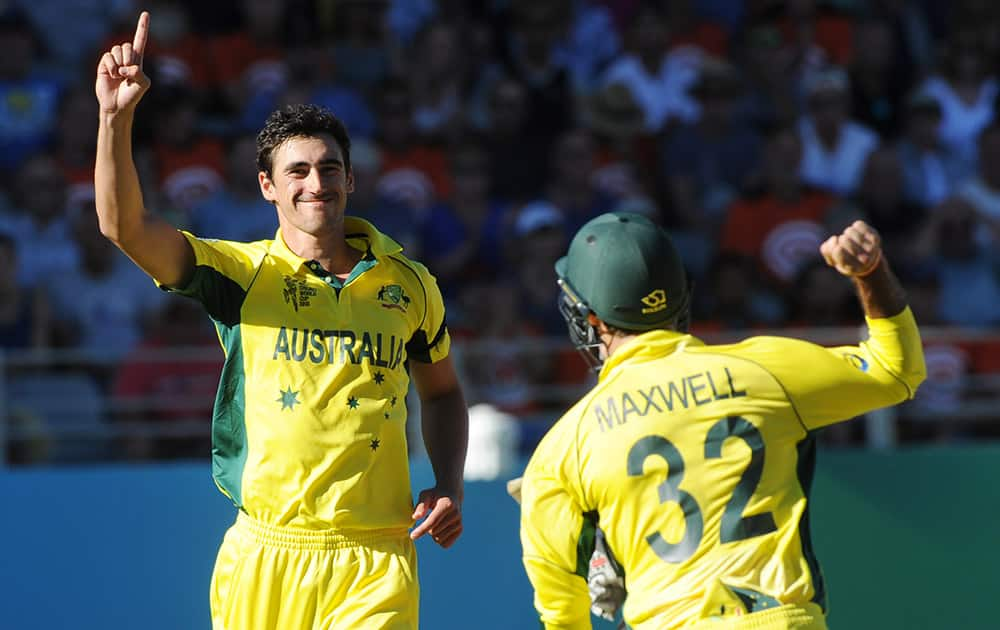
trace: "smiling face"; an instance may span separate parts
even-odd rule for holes
[[[289,138],[273,150],[271,176],[262,171],[258,175],[262,196],[276,206],[281,229],[286,238],[298,233],[319,239],[342,231],[343,218],[348,196],[354,189],[353,174],[347,167],[340,147],[331,134],[320,134],[316,136],[297,136]]]

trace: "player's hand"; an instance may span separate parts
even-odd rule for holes
[[[416,540],[425,534],[429,533],[434,541],[444,548],[448,548],[456,541],[463,530],[462,521],[460,499],[455,493],[447,493],[437,487],[420,491],[412,518],[416,521],[423,519],[410,533],[411,539]]]
[[[595,548],[589,563],[587,580],[589,593],[591,601],[591,610],[593,614],[609,621],[614,621],[617,613],[625,601],[627,593],[625,589],[624,580],[617,563],[612,557],[608,550],[604,533],[598,528],[595,537]]]
[[[881,239],[876,230],[864,222],[858,220],[844,230],[842,234],[832,236],[821,245],[820,251],[826,263],[843,275],[853,277],[863,277],[874,271],[881,262],[882,256],[882,248]]]
[[[519,505],[521,502],[523,477],[518,477],[507,481],[506,488],[508,493]]]
[[[149,13],[144,11],[139,18],[133,42],[113,46],[111,50],[104,53],[98,65],[95,90],[102,113],[113,114],[132,111],[150,85],[150,80],[142,71],[143,57],[149,32]]]

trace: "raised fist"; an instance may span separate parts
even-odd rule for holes
[[[843,231],[840,235],[833,235],[821,245],[820,251],[826,263],[845,276],[854,277],[863,277],[873,272],[881,262],[882,256],[882,250],[881,239],[876,230],[864,222],[857,220]]]

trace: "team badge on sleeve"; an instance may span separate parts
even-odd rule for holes
[[[859,355],[855,354],[845,354],[844,356],[847,361],[853,366],[859,370],[863,372],[867,372],[869,368],[869,364],[868,361]]]

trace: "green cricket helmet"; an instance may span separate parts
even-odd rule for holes
[[[687,275],[679,255],[668,234],[644,215],[615,211],[601,215],[586,223],[576,234],[570,244],[567,255],[557,261],[555,267],[561,289],[560,311],[567,323],[572,341],[594,369],[599,369],[601,361],[599,354],[600,340],[595,329],[588,323],[588,314],[593,313],[604,322],[618,329],[635,332],[666,328],[685,331],[689,320],[690,288]]]

